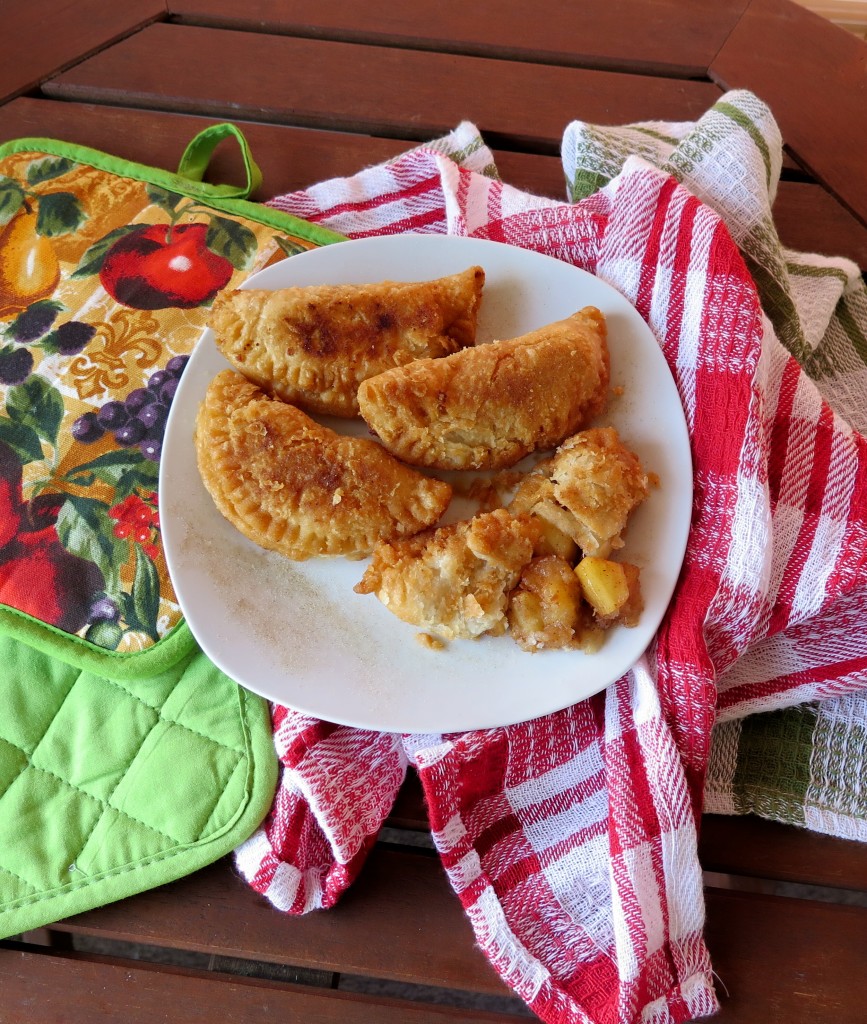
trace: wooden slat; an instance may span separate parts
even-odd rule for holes
[[[865,1005],[862,984],[865,937],[867,933],[867,908],[716,890],[707,891],[708,916],[706,937],[716,975],[722,984],[717,988],[723,1012],[712,1020],[721,1024],[754,1024],[758,1021],[787,1021],[814,1024],[863,1024]]]
[[[702,821],[699,849],[702,866],[708,870],[775,880],[839,887],[867,891],[867,855],[863,844],[820,834],[751,816],[737,817],[706,815]]]
[[[157,1022],[182,1022],[188,1024],[270,1024],[278,1020],[284,1024],[492,1024],[507,1024],[523,1019],[512,1015],[421,1004],[239,977],[104,958],[0,949],[0,988],[3,994],[0,1018],[6,1024],[116,1024],[153,1024]]]
[[[789,248],[804,252],[813,252],[829,256],[843,256],[854,261],[863,271],[867,271],[867,227],[821,185],[806,183],[783,181],[779,186],[773,213],[782,243]]]
[[[2,5],[3,58],[0,62],[0,102],[30,89],[49,76],[156,19],[166,17],[165,0],[112,0],[111,4],[100,0],[28,0],[27,3],[6,3]]]
[[[377,972],[388,978],[402,972],[403,980],[431,985],[433,975],[451,987],[475,991],[505,991],[479,981],[478,966],[481,955],[467,940],[471,931],[459,908],[446,933],[429,926],[441,912],[434,904],[457,906],[457,899],[440,888],[423,893],[398,862],[389,857],[383,862],[391,872],[386,886],[359,899],[351,891],[337,908],[299,920],[284,918],[261,900],[250,900],[235,887],[232,895],[211,869],[160,890],[71,919],[59,927],[117,938],[132,938],[187,949],[194,942],[206,948],[231,944],[243,955],[281,962],[316,963],[327,968],[336,958],[347,972]],[[861,991],[852,979],[859,976],[867,918],[866,908],[711,889],[707,893],[708,921],[706,931],[714,968],[723,985],[721,1024],[750,1024],[761,1019],[807,1021],[813,1024],[854,1024],[863,1021]],[[434,858],[414,857],[424,875],[440,874]],[[391,908],[407,883],[412,895],[398,916]],[[359,955],[358,946],[379,947],[378,955]],[[448,972],[427,967],[449,958]],[[399,971],[391,970],[389,959],[402,962]],[[408,945],[415,948],[410,958],[406,956]],[[197,878],[207,883],[199,890]]]
[[[175,883],[58,923],[56,929],[163,946],[500,995],[506,990],[473,942],[472,932],[436,858],[422,853],[407,853],[376,847],[355,884],[334,909],[295,919],[279,913],[237,877],[227,859]]]
[[[429,139],[452,129],[462,119],[474,120],[492,143],[503,147],[557,153],[565,127],[572,118],[583,118],[599,123],[620,123],[648,118],[679,119],[698,117],[719,95],[717,87],[709,83],[499,61],[481,58],[156,23],[82,63],[43,86],[53,97],[369,133],[408,139]]]
[[[360,4],[355,0],[332,0],[324,5],[303,0],[249,0],[241,5],[231,0],[169,0],[170,13],[182,22],[379,44],[575,66],[621,68],[695,77],[703,75],[745,8],[747,0],[720,0],[712,4],[684,3],[679,0],[621,0],[616,4],[565,4],[558,0],[535,0],[531,11],[524,0],[483,0],[469,5],[461,0],[382,0],[375,4]]]
[[[725,88],[750,88],[768,103],[780,125],[784,139],[797,158],[806,167],[866,223],[867,221],[867,62],[867,45],[816,15],[786,0],[754,0],[710,67],[710,75]]]
[[[29,136],[57,138],[110,152],[127,159],[174,170],[189,139],[215,120],[194,116],[22,97],[0,108],[0,141]],[[406,151],[411,144],[401,140],[236,121],[248,139],[264,179],[263,187],[252,197],[261,201],[332,177],[350,175],[364,167],[386,160]],[[503,179],[521,189],[556,198],[567,196],[560,158],[494,150],[495,160]],[[242,182],[243,167],[237,147],[228,141],[218,148],[208,173],[208,180]]]
[[[214,119],[185,115],[22,97],[0,108],[0,140],[40,134],[106,150],[128,159],[174,169],[188,140]],[[264,186],[254,198],[263,200],[335,176],[350,175],[361,168],[395,156],[409,147],[403,140],[240,122],[264,174]],[[782,243],[794,249],[848,257],[867,270],[867,228],[819,185],[782,181],[779,186],[774,212]],[[494,157],[503,179],[518,188],[553,198],[565,198],[565,185],[560,158],[497,150]],[[218,149],[208,180],[241,182],[244,174],[237,149],[228,142]]]

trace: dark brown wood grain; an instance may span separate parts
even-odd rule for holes
[[[434,858],[386,851],[377,855],[379,879],[373,884],[363,876],[338,907],[300,920],[286,918],[235,882],[226,861],[178,883],[68,920],[57,927],[74,932],[183,948],[197,948],[275,962],[315,966],[329,970],[338,962],[344,971],[488,993],[505,992],[470,941],[470,927],[445,883],[430,883],[442,872]],[[867,922],[867,908],[712,889],[707,891],[707,936],[724,1008],[719,1020],[725,1024],[749,1024],[762,1019],[854,1024],[862,1020],[860,988],[851,981],[857,977]],[[394,912],[402,891],[408,894],[399,914]],[[39,975],[41,960],[30,966]],[[416,949],[407,957],[407,944]]]
[[[2,4],[3,59],[0,63],[0,102],[33,87],[51,75],[143,26],[166,15],[165,0],[114,0],[110,3],[99,0],[30,0],[26,3],[11,2]]]
[[[461,0],[383,0],[375,4],[360,4],[355,0],[336,0],[315,4],[305,0],[250,0],[242,5],[229,0],[169,0],[172,16],[185,23],[249,28],[258,32],[271,32],[574,66],[616,68],[694,77],[703,75],[745,8],[748,0],[721,0],[712,4],[684,3],[673,0],[624,0],[611,4],[565,4],[557,0],[536,0],[530,8],[524,0],[483,0],[469,5]]]
[[[867,48],[860,40],[789,0],[754,0],[709,68],[712,78],[725,88],[749,88],[768,104],[779,124],[786,143],[801,164],[827,186],[867,223],[867,75]]]
[[[614,124],[650,118],[691,119],[703,112],[720,95],[717,87],[709,83],[521,63],[437,53],[157,23],[85,61],[44,85],[46,94],[62,98],[374,134],[422,141],[449,131],[463,119],[473,120],[496,146],[557,154],[564,129],[575,118]]]
[[[721,1024],[754,1024],[758,1021],[824,1024],[864,1024],[863,988],[857,980],[863,974],[864,940],[867,930],[867,908],[716,890],[707,891],[708,916],[706,937],[718,983],[717,989],[723,1012],[713,1019]]]
[[[702,820],[699,850],[702,866],[708,870],[775,880],[855,889],[867,892],[867,851],[862,843],[837,838],[751,816],[735,817],[706,814]]]
[[[523,1019],[513,1015],[414,1003],[290,984],[275,984],[267,981],[103,957],[46,954],[22,950],[0,949],[0,983],[3,1024],[153,1024],[157,1022],[192,1024],[330,1024],[507,1024]]]
[[[376,847],[355,884],[334,909],[295,919],[279,913],[240,879],[226,860],[177,882],[60,922],[56,929],[175,948],[274,962],[502,995],[507,991],[474,944],[472,931],[436,857],[419,853],[407,853]]]
[[[175,170],[187,142],[200,130],[215,121],[211,118],[91,104],[68,103],[35,97],[21,97],[0,107],[0,140],[39,135],[57,138],[107,151],[131,160]],[[410,144],[402,140],[237,121],[249,140],[265,182],[254,198],[262,200],[336,176],[351,175],[361,168],[393,157],[406,150]],[[867,270],[867,228],[820,185],[785,180],[779,185],[774,214],[782,242],[793,249],[848,257]],[[514,187],[552,198],[565,198],[565,181],[560,158],[494,149],[495,162],[503,179]],[[209,180],[242,182],[243,169],[238,149],[228,141],[218,149],[208,175]]]

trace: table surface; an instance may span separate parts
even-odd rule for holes
[[[174,170],[189,138],[205,125],[226,119],[241,124],[265,176],[258,200],[375,163],[471,119],[492,147],[504,180],[538,194],[564,198],[559,142],[570,119],[616,124],[643,119],[692,120],[729,88],[750,88],[771,105],[786,141],[786,158],[774,210],[782,242],[796,249],[848,256],[867,269],[867,46],[787,0],[603,0],[567,5],[556,0],[380,1],[238,0],[32,0],[3,6],[6,49],[0,71],[0,140],[26,136],[56,137]],[[336,909],[297,920],[280,915],[237,878],[228,859],[174,883],[0,944],[3,1022],[204,1021],[406,1022],[509,1021],[527,1014],[487,965],[431,847],[420,791],[410,779],[359,881]],[[761,820],[705,816],[699,849],[707,880],[708,937],[726,1024],[770,1019],[846,1024],[865,1020],[861,979],[867,924],[867,858],[862,846]],[[209,176],[218,181],[242,180],[238,153],[221,146]]]

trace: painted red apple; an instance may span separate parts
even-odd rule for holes
[[[117,240],[106,253],[99,275],[103,287],[119,303],[137,309],[192,308],[210,300],[227,284],[233,273],[233,267],[229,260],[215,253],[206,244],[207,224],[190,224],[177,226],[153,225],[135,229]]]
[[[104,575],[94,563],[71,554],[61,547],[54,525],[29,533],[21,533],[0,551],[0,601],[67,632],[75,633],[87,623],[94,594],[104,587]]]
[[[60,544],[55,525],[63,496],[43,494],[31,503],[22,503],[22,473],[20,461],[5,443],[0,443],[0,601],[70,633],[75,633],[87,623],[94,595],[106,585],[102,572],[94,563],[70,553]]]

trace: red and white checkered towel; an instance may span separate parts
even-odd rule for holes
[[[691,433],[695,480],[693,524],[682,576],[655,642],[635,669],[597,696],[550,716],[519,725],[450,736],[398,736],[339,727],[275,706],[275,743],[284,768],[273,811],[261,829],[236,852],[237,866],[250,883],[282,910],[297,913],[332,905],[357,874],[401,784],[407,764],[415,765],[423,784],[436,845],[485,955],[507,984],[547,1022],[679,1022],[717,1009],[703,935],[704,907],[695,831],[721,672],[751,654],[751,667],[720,696],[728,715],[864,687],[867,644],[865,634],[865,519],[867,507],[866,443],[833,414],[775,337],[735,243],[720,218],[667,175],[636,157],[600,192],[574,205],[529,196],[469,168],[485,165],[485,154],[459,164],[434,149],[421,148],[387,165],[273,201],[276,206],[356,238],[411,230],[471,235],[541,251],[596,274],[626,295],[652,327],[677,383]],[[790,672],[759,653],[774,637],[784,639]]]

